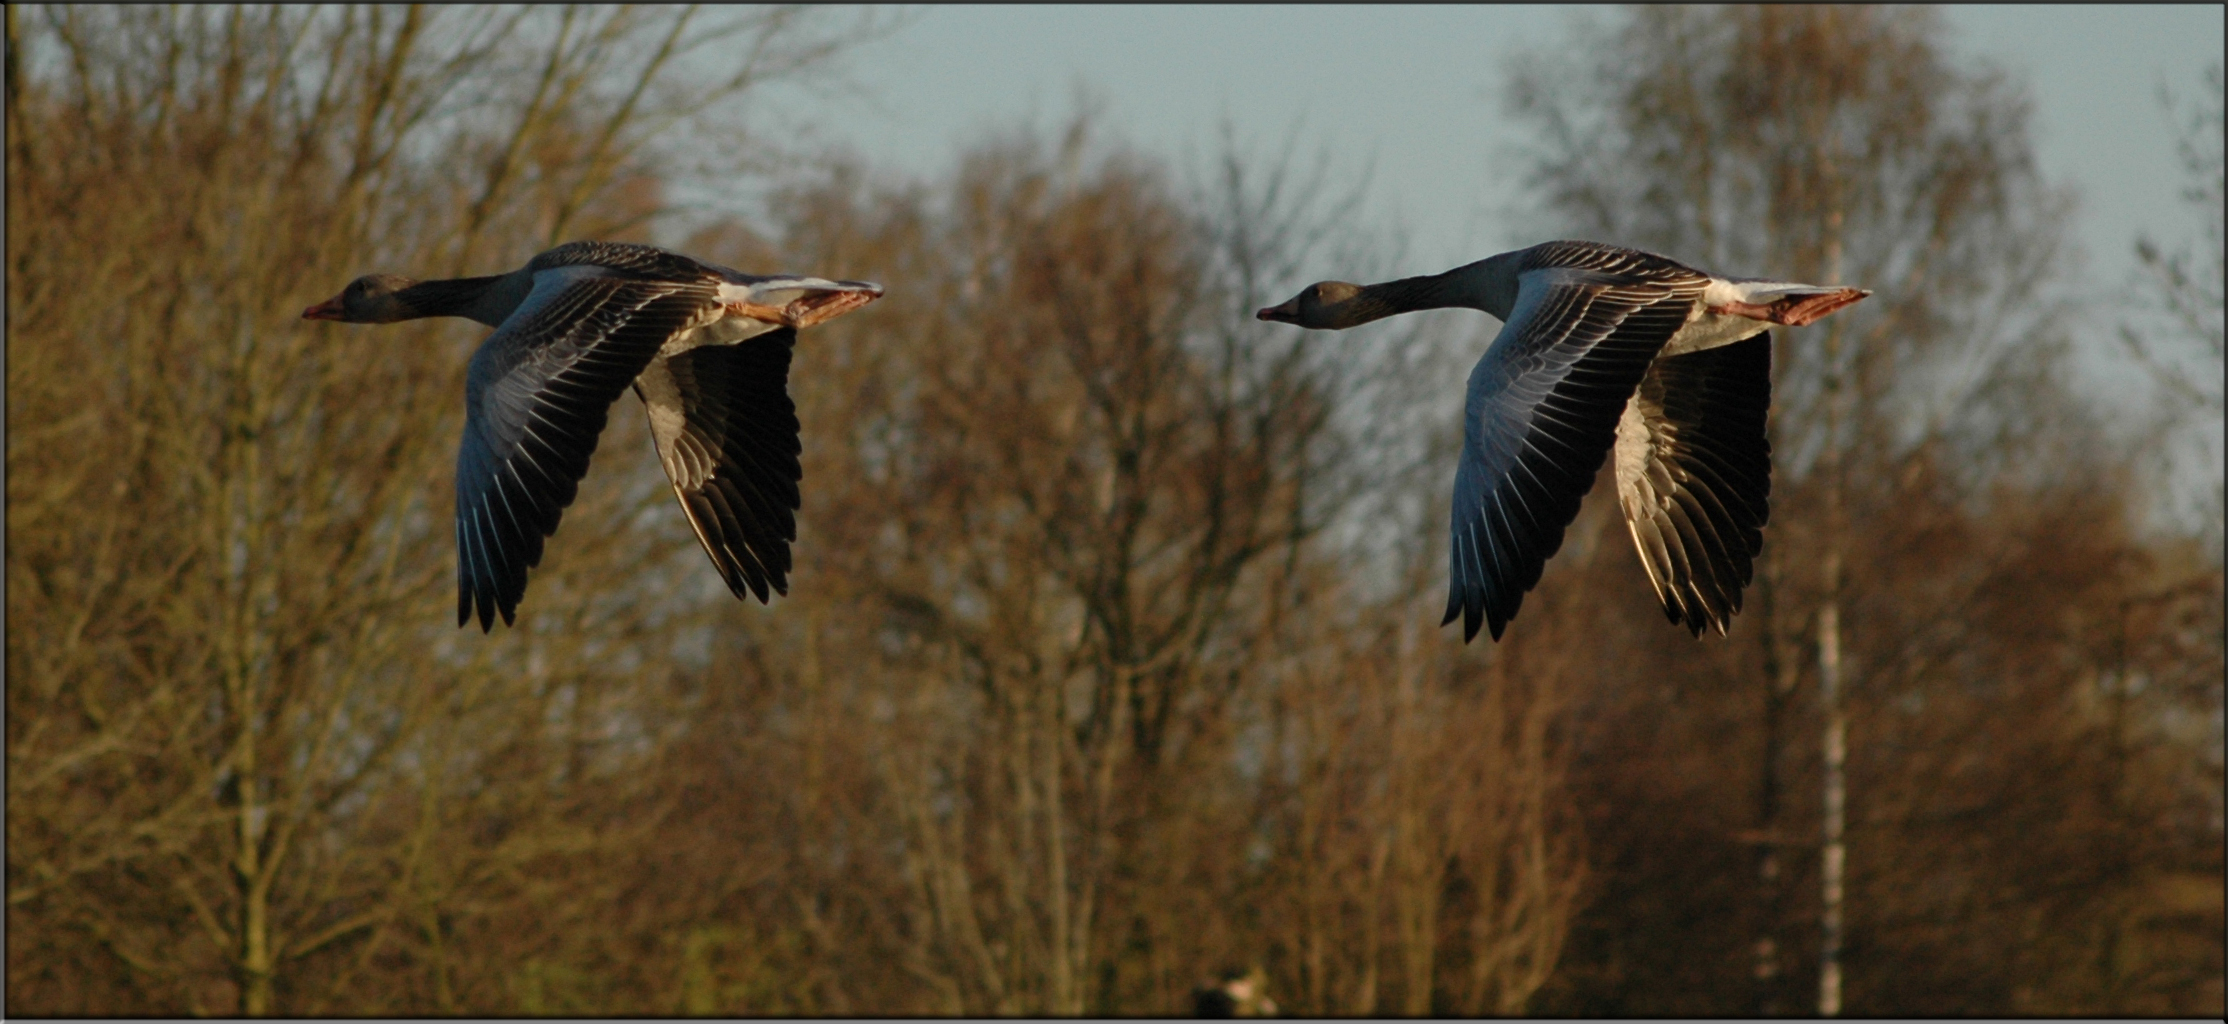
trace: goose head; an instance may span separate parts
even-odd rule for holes
[[[302,314],[304,319],[376,324],[390,323],[427,316],[429,311],[422,310],[400,293],[417,283],[411,279],[394,275],[372,274],[357,278],[332,299],[309,307]]]
[[[1309,286],[1291,299],[1281,304],[1260,309],[1255,316],[1260,320],[1293,324],[1304,328],[1323,330],[1342,330],[1401,312],[1399,308],[1374,296],[1368,288],[1347,282],[1323,281]]]

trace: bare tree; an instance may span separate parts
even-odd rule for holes
[[[2178,101],[2170,94],[2162,95],[2162,104],[2182,118],[2176,143],[2187,180],[2181,196],[2193,209],[2198,236],[2194,245],[2172,252],[2148,236],[2137,241],[2136,251],[2157,307],[2171,321],[2172,329],[2195,348],[2200,365],[2189,368],[2171,366],[2155,342],[2133,327],[2123,327],[2120,334],[2132,353],[2148,367],[2166,389],[2198,408],[2219,414],[2223,403],[2219,389],[2205,386],[2220,379],[2223,338],[2222,310],[2223,248],[2223,84],[2221,63],[2216,62],[2205,70],[2204,93],[2191,101]]]
[[[2189,480],[2198,479],[2196,516],[2217,542],[2222,518],[2219,447],[2222,367],[2223,245],[2222,69],[2218,62],[2207,68],[2199,96],[2178,98],[2162,89],[2162,106],[2179,119],[2176,147],[2186,176],[2181,196],[2193,216],[2197,236],[2172,250],[2146,235],[2134,245],[2141,266],[2138,322],[2120,326],[2120,338],[2138,364],[2147,369],[2166,397],[2152,426],[2176,443],[2160,444],[2156,461],[2178,503],[2188,500]],[[2188,432],[2177,438],[2168,433],[2178,427]]]
[[[863,533],[830,546],[860,553],[846,569],[913,639],[885,672],[907,692],[905,722],[943,722],[934,733],[891,742],[887,782],[908,825],[924,947],[914,957],[971,1012],[1085,1012],[1111,883],[1141,853],[1116,837],[1156,827],[1159,779],[1204,770],[1226,745],[1224,714],[1256,640],[1232,631],[1257,616],[1270,555],[1311,537],[1296,483],[1323,428],[1323,402],[1303,368],[1232,340],[1213,348],[1221,373],[1196,348],[1234,304],[1208,301],[1197,231],[1149,170],[1124,157],[1096,158],[1080,122],[1051,154],[1020,141],[976,152],[953,187],[951,218],[920,243],[943,256],[946,276],[917,286],[948,301],[922,312],[905,345],[860,360],[878,379],[842,397],[894,405],[848,409],[841,419],[879,427],[902,460],[863,445],[830,475],[872,490],[835,500],[884,513],[822,520]]]
[[[1563,694],[1596,666],[1555,630],[1495,661],[1433,642],[1427,623],[1453,418],[1440,381],[1465,344],[1411,326],[1329,344],[1250,319],[1251,308],[1329,263],[1367,262],[1329,177],[1231,152],[1191,187],[1081,123],[1055,141],[1021,134],[974,148],[953,175],[896,183],[840,161],[786,183],[761,220],[674,209],[686,189],[658,149],[675,117],[744,149],[718,101],[808,64],[845,37],[809,12],[9,8],[9,64],[9,1010],[36,1013],[1150,1013],[1182,1010],[1203,968],[1257,962],[1279,1005],[1303,1012],[1522,1012],[1554,972],[1578,897],[1575,813],[1563,800]],[[616,415],[516,628],[487,638],[447,628],[452,557],[445,513],[458,371],[476,333],[424,323],[373,339],[296,321],[300,306],[364,269],[484,270],[570,233],[641,238],[688,229],[681,248],[742,267],[837,268],[914,296],[833,325],[800,352],[791,385],[805,423],[805,504],[794,593],[769,610],[731,600],[672,511],[639,417]],[[1584,589],[1536,596],[1580,622]]]
[[[1776,361],[1774,443],[1783,479],[1815,472],[1827,490],[1825,545],[1805,558],[1818,566],[1821,599],[1816,606],[1819,698],[1825,710],[1824,929],[1818,1005],[1827,1016],[1839,1012],[1844,736],[1841,696],[1849,685],[1843,651],[1844,503],[1852,449],[1890,455],[1912,438],[1901,420],[1926,410],[1889,386],[1914,381],[1907,368],[1986,356],[1990,338],[1956,334],[1943,307],[1999,312],[2007,294],[2025,298],[2049,266],[2046,257],[2002,274],[2007,247],[2047,242],[2052,222],[2023,223],[2018,202],[2040,194],[2018,133],[2024,109],[1993,80],[1953,72],[1932,50],[1924,14],[1820,9],[1637,10],[1618,27],[1593,30],[1589,41],[1605,57],[1582,76],[1550,77],[1543,64],[1516,78],[1516,109],[1547,130],[1534,177],[1585,231],[1674,253],[1726,272],[1779,274],[1828,282],[1863,281],[1885,297],[1863,320],[1827,326],[1820,346],[1783,345]],[[1758,825],[1761,903],[1778,903],[1777,751],[1765,751]],[[1775,669],[1763,680],[1766,732],[1774,740],[1792,666],[1780,621],[1766,621],[1764,642]],[[1776,1012],[1779,942],[1768,932],[1757,938],[1758,1011]],[[1782,543],[1767,566],[1760,589],[1776,592],[1787,550]],[[1782,605],[1776,593],[1763,593],[1759,609],[1775,620]],[[1938,395],[1937,419],[1961,399]],[[2000,358],[2012,336],[1997,337]]]
[[[806,421],[837,425],[806,457],[816,497],[805,540],[824,556],[765,646],[768,669],[813,696],[783,703],[837,708],[820,764],[871,768],[852,791],[793,805],[821,834],[884,837],[880,903],[856,903],[857,878],[833,879],[817,918],[872,922],[873,944],[830,931],[826,956],[903,964],[915,992],[871,1003],[862,979],[844,1001],[954,1013],[1182,1011],[1204,965],[1262,961],[1281,1005],[1313,1013],[1423,1005],[1520,1007],[1553,963],[1573,884],[1553,794],[1552,703],[1519,686],[1493,695],[1439,656],[1390,669],[1397,620],[1417,620],[1422,543],[1390,589],[1358,581],[1378,539],[1349,545],[1340,526],[1414,481],[1427,445],[1392,460],[1365,446],[1409,407],[1360,403],[1429,384],[1416,369],[1430,338],[1406,334],[1375,349],[1311,344],[1250,319],[1251,308],[1310,269],[1299,251],[1335,236],[1311,222],[1343,204],[1284,160],[1259,179],[1233,154],[1206,186],[1180,193],[1157,167],[1095,138],[1085,117],[1053,143],[1016,135],[975,147],[950,182],[890,186],[844,166],[784,196],[789,247],[944,301],[890,307],[800,353],[799,396]],[[1383,844],[1401,886],[1352,891],[1338,872],[1356,843]],[[1371,832],[1293,842],[1288,829],[1372,815]],[[1397,777],[1408,795],[1393,813],[1350,801]],[[1301,782],[1327,757],[1346,765],[1321,783]],[[1398,973],[1400,984],[1353,987],[1380,969]],[[1348,941],[1357,926],[1389,936],[1377,945]]]
[[[581,14],[487,9],[49,9],[8,11],[10,339],[9,524],[9,826],[10,1004],[63,1012],[317,1012],[337,1006],[460,1009],[446,952],[462,896],[554,850],[621,835],[564,819],[570,801],[546,796],[549,780],[594,773],[596,745],[629,742],[604,692],[610,672],[537,666],[595,664],[563,619],[611,620],[615,606],[578,584],[643,556],[627,544],[580,544],[553,559],[539,623],[493,643],[466,645],[438,630],[452,555],[442,521],[462,333],[424,325],[366,348],[299,323],[295,307],[368,266],[433,267],[487,250],[519,254],[548,233],[621,230],[659,212],[655,187],[640,188],[646,132],[828,52],[831,41],[798,36],[794,12]],[[739,42],[757,54],[733,76],[667,93],[683,39]],[[367,967],[400,952],[425,971],[429,989],[358,1000]],[[93,975],[16,974],[18,938],[72,945]],[[516,56],[543,67],[546,89],[518,98],[495,86]],[[643,507],[650,490],[636,485],[620,500],[575,506],[574,522]],[[660,614],[652,601],[618,618],[603,655],[625,659],[628,626]],[[497,834],[458,843],[459,826],[490,811],[511,819]],[[496,145],[501,159],[455,161]]]
[[[2078,634],[2004,620],[1978,624],[1956,594],[2035,593],[1992,575],[2001,562],[1938,545],[1950,521],[1996,514],[2007,537],[2038,538],[2050,529],[2019,523],[2010,506],[2117,479],[2094,422],[2069,397],[2056,358],[2066,344],[2049,291],[2059,254],[2063,200],[2038,179],[2026,139],[2026,100],[2000,72],[1957,67],[1937,47],[1939,19],[1924,9],[1641,8],[1578,30],[1571,53],[1546,57],[1514,78],[1515,111],[1541,129],[1533,180],[1550,203],[1542,233],[1599,237],[1669,252],[1721,271],[1861,283],[1879,292],[1870,308],[1823,333],[1783,332],[1775,359],[1775,511],[1757,601],[1759,645],[1737,656],[1683,655],[1673,694],[1713,693],[1693,673],[1725,673],[1756,695],[1712,706],[1761,710],[1760,743],[1740,746],[1757,795],[1745,816],[1716,800],[1688,812],[1660,804],[1661,832],[1691,836],[1703,823],[1750,846],[1746,892],[1726,881],[1732,851],[1704,853],[1685,878],[1710,877],[1705,896],[1662,893],[1663,868],[1614,879],[1596,907],[1716,906],[1752,921],[1746,1003],[1574,1003],[1583,1012],[1789,1012],[1792,953],[1814,951],[1819,1011],[1930,1012],[1921,1007],[2034,1005],[2004,1002],[1925,1003],[1884,951],[1933,941],[1900,912],[1919,877],[1952,890],[1968,876],[2032,893],[2026,867],[1901,853],[1943,827],[1888,792],[1941,776],[1922,765],[1931,750],[1962,750],[1888,709],[1959,692],[1998,649],[1989,628],[2079,649]],[[1580,767],[1636,802],[1690,791],[1658,782],[1680,755],[1652,749],[1630,769]],[[1663,978],[1695,992],[1725,964],[1656,934]],[[2066,673],[2007,670],[1994,700],[2049,702],[2077,684]],[[1633,742],[1662,703],[1620,694],[1596,727]],[[1878,975],[1838,980],[1843,930],[1872,929],[1863,944],[1882,960]],[[1982,835],[2018,834],[2009,803],[1966,821]],[[1637,947],[1580,923],[1589,954]],[[1819,729],[1817,755],[1784,744],[1796,724]],[[1789,775],[1817,779],[1817,802],[1787,800]],[[1986,721],[1947,701],[1942,719],[1977,729]],[[2011,971],[2008,952],[1970,970],[1995,979]],[[1844,815],[1860,855],[1844,861],[1837,818]],[[1790,700],[1807,677],[1820,698],[1807,708]],[[1784,856],[1786,849],[1819,850],[1815,868]],[[1787,898],[1805,881],[1821,892],[1815,903]],[[1646,826],[1609,823],[1621,835],[1650,834]],[[1902,560],[1918,548],[1933,552],[1926,566]],[[2100,525],[2103,546],[2131,541]],[[2007,767],[2035,755],[1997,751]],[[2079,581],[2108,589],[2118,575]],[[2048,844],[2086,842],[2057,831]],[[1793,928],[1815,920],[1815,940]]]

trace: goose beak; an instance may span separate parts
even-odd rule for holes
[[[302,314],[302,319],[341,321],[344,316],[339,297],[308,307]]]
[[[1298,309],[1299,299],[1296,297],[1279,305],[1261,308],[1255,315],[1258,320],[1275,322],[1298,323]]]

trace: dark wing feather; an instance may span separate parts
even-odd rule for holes
[[[1635,281],[1648,281],[1679,287],[1699,281],[1706,283],[1709,276],[1696,269],[1655,253],[1597,242],[1565,240],[1543,243],[1521,251],[1520,269],[1556,268],[1591,271]]]
[[[1705,627],[1724,633],[1730,617],[1739,611],[1768,516],[1771,464],[1766,422],[1770,397],[1771,336],[1762,332],[1741,342],[1662,359],[1649,368],[1619,425],[1616,468],[1621,504],[1633,539],[1669,620],[1685,624],[1697,637]]]
[[[1555,551],[1611,446],[1621,412],[1664,343],[1682,326],[1708,278],[1665,261],[1633,267],[1617,249],[1615,269],[1580,269],[1559,264],[1522,272],[1515,306],[1502,330],[1470,376],[1465,417],[1465,445],[1455,480],[1450,550],[1450,592],[1444,623],[1462,617],[1466,642],[1486,623],[1497,640]]]
[[[530,269],[538,271],[574,266],[591,266],[621,277],[681,283],[696,281],[716,282],[732,272],[685,255],[650,245],[596,241],[576,241],[561,245],[537,255],[528,264]]]
[[[528,569],[538,564],[546,537],[554,533],[588,466],[610,407],[674,333],[686,329],[716,297],[710,284],[626,279],[585,268],[538,273],[528,298],[475,352],[467,374],[465,428],[457,466],[457,539],[459,551],[459,626],[477,616],[486,631],[498,613],[510,625],[525,588]]]
[[[732,345],[705,345],[653,361],[636,387],[645,402],[659,454],[690,524],[724,580],[737,596],[755,595],[763,604],[771,591],[786,595],[796,511],[800,506],[800,425],[786,386],[796,331],[784,327]]]

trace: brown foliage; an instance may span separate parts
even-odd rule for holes
[[[449,598],[448,470],[466,331],[422,323],[374,337],[303,325],[297,307],[370,266],[431,270],[474,249],[531,252],[527,229],[610,231],[641,216],[629,99],[608,83],[657,79],[662,14],[543,14],[492,10],[8,9],[9,142],[8,813],[9,1010],[56,1013],[317,1012],[383,1006],[458,1009],[450,935],[481,899],[552,857],[614,842],[654,799],[604,756],[635,739],[628,718],[641,630],[674,609],[623,585],[660,538],[596,527],[663,497],[648,477],[588,483],[560,548],[539,578],[537,619],[502,639],[466,645],[440,626]],[[559,103],[515,102],[488,83],[517,52],[599,81]],[[492,166],[444,161],[493,136],[522,143]],[[530,42],[558,18],[598,42],[584,51]],[[743,17],[725,29],[771,41],[783,20]],[[568,143],[565,123],[603,126]]]
[[[1553,963],[1572,886],[1564,825],[1553,809],[1552,703],[1523,688],[1486,686],[1445,654],[1423,655],[1411,600],[1364,599],[1356,562],[1324,537],[1365,491],[1334,420],[1372,378],[1353,353],[1276,334],[1242,316],[1267,288],[1233,295],[1218,285],[1293,256],[1222,247],[1250,235],[1216,219],[1247,207],[1187,208],[1152,167],[1094,145],[1081,121],[1053,149],[1024,136],[976,148],[947,186],[884,190],[844,167],[783,197],[789,250],[811,266],[840,262],[922,301],[878,307],[801,350],[794,384],[807,428],[808,511],[799,546],[817,552],[779,616],[753,620],[731,663],[765,684],[758,717],[796,730],[759,750],[779,791],[723,801],[789,843],[772,871],[697,928],[750,916],[809,951],[798,1007],[976,1013],[1182,1012],[1202,972],[1220,962],[1265,961],[1279,1005],[1304,1012],[1520,1008]],[[709,1005],[729,1013],[765,1007],[735,987]]]
[[[1582,36],[1585,63],[1535,66],[1517,78],[1517,111],[1545,129],[1534,178],[1565,223],[1551,230],[1643,244],[1727,272],[1864,283],[1876,296],[1817,329],[1781,332],[1775,366],[1773,521],[1747,627],[1755,644],[1630,654],[1664,671],[1633,686],[1631,670],[1605,666],[1583,702],[1574,792],[1586,804],[1595,891],[1545,1006],[1598,1015],[1787,1013],[1813,1004],[1819,950],[1820,700],[1822,610],[1833,608],[1848,734],[1847,1011],[1873,1015],[2220,1012],[2219,886],[2199,881],[2220,863],[2218,724],[2220,643],[2218,554],[2140,532],[2129,458],[2109,450],[2062,380],[2066,317],[2050,303],[2061,206],[2037,176],[2027,145],[2025,97],[2002,75],[1949,62],[1933,12],[1878,8],[1639,8]],[[2132,678],[2183,680],[2122,693]]]
[[[617,414],[515,629],[487,637],[450,630],[449,474],[459,371],[477,331],[423,323],[371,333],[301,323],[299,307],[364,269],[483,273],[566,235],[638,236],[669,222],[653,140],[718,92],[677,91],[675,46],[717,39],[674,10],[9,10],[9,1011],[21,1013],[582,1014],[1173,1012],[1220,962],[1262,962],[1279,1004],[1303,1012],[1516,1011],[1552,969],[1574,888],[1549,685],[1493,681],[1420,627],[1421,556],[1335,544],[1427,462],[1363,452],[1416,365],[1274,331],[1243,316],[1309,257],[1307,213],[1229,162],[1219,194],[1181,197],[1158,170],[1075,131],[1051,152],[1027,138],[980,147],[947,182],[885,189],[842,167],[787,189],[767,223],[704,222],[682,248],[728,264],[880,279],[897,300],[809,335],[792,378],[805,427],[806,493],[794,596],[766,610],[727,597],[671,508],[636,416]],[[728,93],[818,53],[776,11],[724,23],[768,63],[725,83]]]
[[[1646,144],[1564,168],[1567,188],[1696,187],[1602,210],[1701,211],[1708,224],[1577,222],[1733,272],[1841,265],[1882,294],[1845,316],[1839,362],[1805,337],[1783,342],[1772,570],[1731,642],[1695,642],[1663,624],[1610,505],[1588,505],[1506,643],[1465,648],[1435,630],[1453,378],[1473,355],[1424,316],[1338,336],[1293,334],[1246,312],[1356,254],[1334,248],[1356,224],[1288,158],[1258,167],[1232,153],[1196,193],[1088,129],[982,143],[947,177],[893,184],[840,161],[782,185],[761,221],[673,216],[682,180],[658,140],[685,136],[720,180],[763,166],[735,125],[683,135],[722,98],[830,52],[798,12],[8,9],[7,1010],[12,1013],[600,1014],[1179,1013],[1217,969],[1258,967],[1275,1004],[1292,1014],[1747,1013],[1755,937],[1777,935],[1794,981],[1815,929],[1808,837],[1816,833],[1809,613],[1824,597],[1811,560],[1838,536],[1852,665],[1850,1008],[1867,1013],[2219,1012],[2221,576],[2216,555],[2138,532],[2125,475],[2036,353],[2056,339],[2013,316],[2050,269],[2049,196],[2024,177],[2016,92],[1957,71],[1908,35],[1925,14],[1841,12],[1863,75],[1814,77],[1818,24],[1790,11],[1636,14],[1644,37],[1679,54],[1762,54],[1720,82],[1644,76],[1593,114],[1634,102]],[[662,238],[728,265],[880,280],[891,298],[806,335],[792,376],[807,450],[793,595],[766,609],[730,598],[675,511],[637,416],[620,409],[514,631],[454,632],[448,485],[461,365],[479,332],[426,322],[367,332],[301,323],[298,309],[365,269],[484,273],[567,236]],[[1830,106],[1923,116],[1839,138],[1837,179],[1800,119]],[[1819,471],[1829,371],[1850,380],[1840,515]],[[1723,101],[1773,111],[1783,135],[1690,148]],[[754,61],[708,79],[686,50],[723,40]],[[1785,851],[1777,903],[1757,883],[1759,839]],[[1737,229],[1776,209],[1790,229],[1755,238]]]

